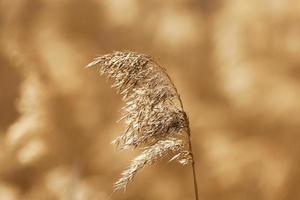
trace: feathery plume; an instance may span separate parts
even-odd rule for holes
[[[169,154],[174,156],[171,160],[177,160],[182,164],[193,163],[193,156],[191,150],[189,120],[183,108],[180,97],[173,83],[163,67],[162,67],[150,56],[133,52],[115,52],[94,59],[87,67],[95,66],[99,66],[98,70],[101,75],[104,74],[109,78],[114,80],[113,86],[121,94],[126,105],[122,108],[123,116],[121,119],[127,125],[124,132],[112,142],[121,149],[136,148],[143,148],[142,153],[133,160],[128,168],[123,172],[121,177],[115,184],[115,190],[126,189],[128,184],[141,169],[156,162]]]

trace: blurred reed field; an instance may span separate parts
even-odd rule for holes
[[[190,118],[193,146],[198,172],[200,200],[300,200],[300,22],[300,0],[254,0],[250,1],[228,0],[86,0],[0,0],[0,200],[173,200],[194,200],[192,176],[189,166],[185,167],[165,161],[143,170],[125,192],[112,193],[113,184],[137,152],[133,151],[118,152],[110,142],[124,129],[124,124],[114,122],[122,115],[118,110],[122,106],[121,97],[113,91],[105,78],[97,76],[96,71],[82,68],[96,56],[118,50],[129,50],[152,55],[166,68],[178,89]]]

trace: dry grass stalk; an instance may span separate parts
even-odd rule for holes
[[[196,199],[198,199],[197,185],[195,172],[193,155],[191,149],[190,131],[188,118],[183,108],[182,102],[176,88],[164,68],[159,65],[153,58],[147,55],[130,52],[116,52],[95,58],[87,67],[99,65],[99,72],[114,80],[112,87],[116,88],[119,93],[123,95],[123,99],[126,104],[122,109],[124,114],[121,120],[124,120],[127,126],[124,132],[112,142],[122,149],[135,148],[142,148],[145,150],[132,161],[131,165],[122,173],[122,177],[115,183],[115,190],[126,189],[127,185],[134,177],[139,170],[146,166],[154,163],[169,154],[174,156],[171,160],[177,160],[182,164],[192,163],[193,168]]]

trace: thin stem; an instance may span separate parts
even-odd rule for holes
[[[187,121],[188,124],[187,129],[188,140],[189,150],[192,162],[191,163],[193,174],[193,181],[194,185],[195,199],[198,200],[199,200],[199,196],[198,187],[197,177],[195,163],[194,154],[193,154],[191,138],[191,132],[189,122],[188,116],[186,114],[185,117]],[[182,101],[180,96],[176,88],[175,87],[176,93],[177,93],[181,108],[184,110]]]
[[[199,196],[198,187],[197,177],[195,163],[194,154],[193,154],[191,138],[191,132],[189,122],[189,120],[186,114],[185,116],[187,123],[187,130],[189,150],[192,162],[191,163],[193,174],[194,191],[195,193],[195,200],[199,200]],[[180,104],[182,111],[184,111],[184,109],[182,101],[178,91],[173,82],[171,78],[167,72],[166,72],[164,68],[159,65],[159,63],[158,63],[153,60],[157,65],[158,66],[162,69],[163,72],[169,80],[171,85],[172,85],[174,89]]]
[[[193,176],[194,188],[195,196],[196,200],[199,200],[198,184],[197,180],[197,176],[195,166],[195,161],[192,148],[191,137],[191,132],[189,126],[188,128],[188,137],[189,145],[189,149],[191,156],[192,161],[191,165],[192,165]]]

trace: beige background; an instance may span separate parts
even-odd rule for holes
[[[95,56],[118,50],[130,50],[152,55],[166,68],[177,86],[190,117],[198,174],[200,195],[202,200],[295,200],[300,199],[300,64],[300,0],[255,0],[249,1],[231,0],[62,0],[0,0],[0,200],[7,200],[161,200],[193,200],[192,180],[190,168],[165,161],[144,170],[136,178],[125,193],[112,194],[112,184],[138,151],[117,152],[110,142],[122,131],[123,125],[114,123],[122,115],[118,110],[122,105],[121,99],[110,87],[104,77],[98,77],[94,70],[83,70],[84,66]]]

